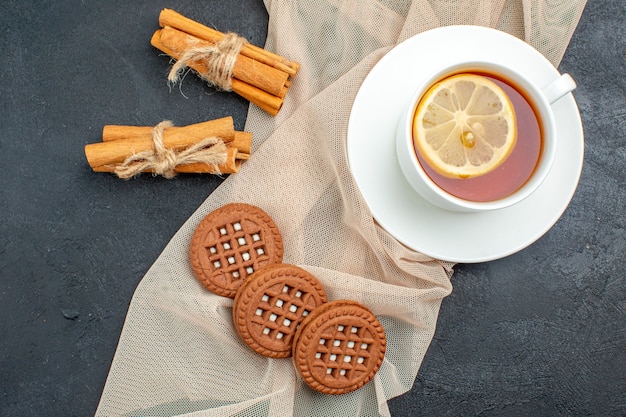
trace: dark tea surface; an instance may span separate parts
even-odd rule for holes
[[[508,96],[514,108],[517,122],[518,136],[514,149],[507,159],[496,169],[484,175],[467,179],[446,177],[434,171],[417,153],[418,159],[428,176],[443,190],[459,198],[471,201],[481,202],[492,201],[504,198],[512,194],[524,185],[531,176],[537,164],[541,151],[541,129],[539,121],[532,106],[522,93],[505,81],[487,74],[479,73],[500,86]]]

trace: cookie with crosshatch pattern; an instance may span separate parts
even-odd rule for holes
[[[263,268],[255,272],[242,284],[238,290],[233,303],[233,320],[236,328],[243,341],[254,351],[267,357],[278,358],[291,357],[293,337],[297,330],[301,321],[314,310],[327,301],[325,292],[321,284],[316,277],[303,269],[293,265],[285,264],[275,264]]]
[[[283,252],[283,241],[279,230],[269,215],[260,208],[246,203],[229,203],[208,214],[199,224],[193,234],[190,247],[190,259],[192,268],[196,277],[208,290],[225,297],[234,298],[238,288],[252,273],[266,266],[282,262]]]
[[[333,300],[315,310],[303,320],[295,336],[293,344],[293,357],[296,368],[305,382],[316,391],[328,394],[344,394],[359,389],[373,378],[382,364],[386,348],[386,335],[381,324],[371,311],[359,303],[348,300]]]

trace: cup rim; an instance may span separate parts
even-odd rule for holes
[[[490,61],[471,60],[443,66],[434,72],[417,86],[400,121],[402,125],[404,146],[396,149],[409,155],[411,166],[426,186],[440,201],[436,201],[423,195],[427,200],[436,205],[454,211],[469,211],[474,212],[495,210],[509,207],[524,200],[538,188],[548,175],[556,155],[556,128],[551,105],[541,92],[542,88],[513,70],[499,63]],[[441,188],[430,178],[418,160],[413,140],[412,126],[417,104],[428,87],[442,79],[459,73],[472,71],[492,74],[497,77],[504,77],[511,80],[517,87],[523,89],[533,102],[540,123],[542,127],[542,137],[551,137],[550,144],[542,139],[541,153],[538,164],[530,178],[519,188],[511,194],[496,200],[486,201],[473,201],[454,196]],[[414,190],[413,181],[408,180]],[[403,167],[403,175],[407,175]]]

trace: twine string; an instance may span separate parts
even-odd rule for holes
[[[192,46],[186,49],[178,61],[172,67],[168,76],[168,81],[175,84],[180,80],[182,75],[191,62],[201,61],[207,65],[207,72],[198,74],[200,77],[217,88],[226,91],[232,91],[232,79],[234,66],[242,47],[247,43],[246,39],[234,33],[227,33],[220,41],[213,45],[201,46]]]
[[[225,163],[227,159],[227,148],[223,140],[217,137],[208,137],[180,151],[176,151],[166,148],[163,143],[163,134],[165,130],[173,125],[171,121],[166,120],[157,124],[153,129],[152,134],[153,148],[128,156],[123,163],[116,167],[115,174],[120,178],[128,179],[144,171],[152,171],[153,176],[161,175],[166,178],[172,178],[176,175],[175,168],[179,165],[195,163],[203,163],[211,166],[215,174],[220,174],[218,166]]]

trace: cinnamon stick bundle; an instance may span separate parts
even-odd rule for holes
[[[235,131],[232,116],[180,127],[174,126],[168,126],[163,130],[161,140],[164,147],[173,151],[180,152],[200,143],[208,138],[218,138],[225,146],[223,162],[218,164],[198,163],[183,163],[173,167],[173,171],[177,173],[197,173],[230,174],[238,172],[242,162],[250,158],[252,139],[252,133]],[[151,150],[155,145],[153,136],[155,127],[143,126],[105,125],[102,132],[102,142],[85,145],[84,151],[87,161],[94,172],[115,172],[129,157]],[[151,168],[141,172],[152,172]]]
[[[299,63],[289,61],[283,57],[248,43],[244,42],[239,51],[232,67],[231,89],[235,92],[258,106],[272,115],[276,115],[282,106],[285,97],[293,79],[299,69]],[[156,30],[151,39],[151,45],[177,60],[184,58],[185,54],[192,49],[196,50],[218,45],[225,39],[226,35],[218,31],[205,26],[170,9],[163,9],[159,16],[159,22],[161,29]],[[202,77],[211,81],[211,74],[210,67],[204,58],[190,60],[184,64],[193,69]]]

